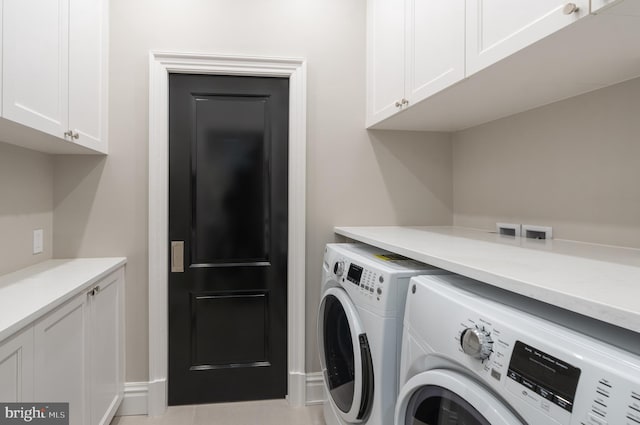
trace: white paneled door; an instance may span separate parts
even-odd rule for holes
[[[404,96],[404,45],[405,41],[404,24],[404,0],[367,0],[367,62],[367,96],[367,127],[396,113],[400,110],[399,103]]]
[[[87,342],[86,312],[85,294],[77,297],[45,317],[35,325],[35,399],[44,402],[69,402],[70,425],[88,425],[86,403],[88,395],[86,381],[87,366],[85,362]]]
[[[589,0],[576,0],[572,2],[564,0],[541,0],[531,1],[495,0],[486,1],[480,0],[468,0],[467,4],[466,65],[466,75],[468,76],[526,47],[589,14]]]
[[[0,344],[0,401],[5,402],[10,402],[33,401],[33,367],[34,339],[33,328],[29,328],[12,337]]]
[[[69,37],[69,128],[73,133],[78,135],[77,142],[92,149],[106,151],[107,89],[107,31],[106,6],[108,2],[104,0],[70,0]]]
[[[67,130],[68,80],[68,36],[69,0],[3,0],[3,35],[2,39],[3,61],[3,117],[61,138]]]
[[[461,80],[465,77],[465,0],[406,0],[406,57],[405,96],[412,105]]]

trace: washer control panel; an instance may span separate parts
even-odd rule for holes
[[[428,349],[440,358],[450,359],[501,395],[530,423],[570,425],[640,425],[640,353],[626,351],[585,334],[576,332],[544,319],[542,315],[529,314],[524,308],[514,308],[463,290],[460,276],[422,276],[411,280],[417,291],[409,291],[405,320]],[[443,280],[452,280],[456,285],[446,285]]]

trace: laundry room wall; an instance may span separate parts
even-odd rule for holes
[[[0,275],[20,269],[51,258],[52,254],[53,200],[53,160],[48,155],[0,142],[0,242]],[[44,237],[44,251],[40,254],[33,255],[33,233],[34,229],[42,229]]]
[[[306,58],[308,66],[307,128],[307,291],[306,350],[307,372],[319,371],[316,341],[316,320],[323,245],[334,240],[333,226],[377,224],[448,224],[452,223],[451,164],[450,135],[437,133],[365,131],[365,1],[259,0],[194,0],[172,1],[142,0],[111,0],[109,156],[101,159],[64,156],[55,159],[55,257],[125,255],[129,258],[126,275],[126,381],[145,381],[148,377],[148,277],[147,273],[148,119],[148,50]]]
[[[626,82],[453,134],[454,194],[454,224],[464,226],[495,229],[495,222],[523,223],[553,226],[553,237],[640,248],[640,118],[640,78]]]

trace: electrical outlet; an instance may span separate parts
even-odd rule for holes
[[[522,227],[522,236],[531,239],[536,239],[543,240],[552,238],[552,227],[523,224]]]
[[[521,236],[521,224],[503,223],[496,223],[496,230],[498,234],[506,236],[510,236],[517,237]]]
[[[43,229],[37,229],[33,231],[33,255],[38,254],[43,252],[44,243],[43,236]]]

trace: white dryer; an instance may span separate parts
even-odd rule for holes
[[[493,425],[640,425],[640,339],[637,334],[459,276],[419,276],[411,280],[405,314],[401,361],[401,388],[395,412],[395,425],[442,424]]]
[[[339,425],[363,423],[370,425],[388,425],[392,423],[398,387],[399,356],[403,311],[410,277],[420,274],[447,273],[442,270],[377,248],[360,244],[327,244],[325,251],[323,266],[321,297],[318,320],[318,341],[320,358],[326,393],[328,398],[324,405],[325,420],[328,425]]]

